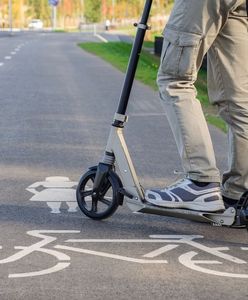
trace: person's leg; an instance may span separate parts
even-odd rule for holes
[[[228,125],[228,136],[229,150],[228,171],[224,173],[223,177],[222,194],[226,197],[238,200],[243,193],[248,189],[248,161],[247,157],[248,145],[248,62],[247,58],[248,48],[248,21],[245,0],[243,3],[232,10],[225,25],[211,47],[208,54],[209,60],[208,70],[209,94],[212,101],[218,105],[220,114]]]
[[[146,199],[150,202],[154,204],[170,207],[181,207],[198,210],[204,210],[213,211],[224,208],[220,190],[220,175],[216,165],[214,152],[207,124],[202,111],[200,103],[196,98],[196,91],[194,84],[199,69],[205,54],[223,27],[228,17],[229,11],[237,1],[224,1],[218,0],[214,1],[196,0],[176,0],[174,8],[164,31],[164,41],[160,67],[158,74],[158,83],[161,99],[174,135],[179,152],[181,157],[184,170],[187,175],[187,179],[176,185],[167,188],[161,191],[155,189],[146,191]],[[194,183],[202,183],[204,188],[202,188]]]
[[[196,90],[194,86],[198,70],[205,54],[218,34],[227,18],[229,7],[219,7],[223,1],[189,0],[176,0],[174,8],[164,31],[164,41],[160,67],[158,74],[158,83],[161,99],[174,135],[185,172],[190,179],[203,182],[220,182],[220,176],[219,171],[216,166],[215,156],[209,132],[205,118],[203,114],[200,102],[196,99]]]

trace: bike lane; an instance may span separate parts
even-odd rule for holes
[[[1,97],[3,105],[1,118],[2,150],[1,200],[0,223],[0,248],[1,299],[159,299],[176,298],[195,299],[215,299],[221,297],[228,299],[247,299],[248,268],[247,231],[223,228],[214,228],[204,224],[155,216],[133,214],[125,207],[121,207],[114,216],[103,222],[90,221],[80,213],[75,205],[75,186],[81,173],[98,160],[104,148],[109,126],[119,93],[123,75],[98,59],[81,51],[76,44],[81,38],[64,35],[47,36],[36,41],[20,55],[15,72],[22,72],[22,76],[15,77],[15,87],[11,87],[6,80],[14,74],[0,74],[5,90]],[[130,107],[127,137],[143,185],[162,185],[179,166],[172,137],[154,92],[137,82],[133,94],[134,100]],[[219,141],[216,149],[220,165],[224,167],[225,156],[222,150],[225,144],[224,135],[212,127],[211,132],[214,139]],[[24,68],[24,60],[33,59],[29,67]],[[170,162],[162,164],[165,156]],[[12,109],[7,110],[11,103]]]
[[[51,283],[62,277],[67,280],[73,280],[73,290],[80,294],[79,285],[80,280],[84,281],[82,286],[87,290],[87,294],[83,293],[84,297],[99,299],[100,284],[108,279],[114,284],[120,275],[127,284],[122,283],[117,289],[108,285],[108,296],[104,294],[105,298],[114,299],[113,292],[119,290],[118,299],[126,299],[127,290],[133,287],[133,282],[141,289],[140,282],[149,281],[150,290],[146,296],[147,286],[136,295],[142,295],[148,299],[148,295],[154,294],[157,299],[161,299],[176,286],[171,280],[182,283],[189,276],[192,282],[188,283],[188,292],[192,295],[192,289],[199,280],[203,280],[211,286],[214,281],[217,286],[215,288],[218,294],[218,284],[228,280],[241,282],[248,279],[247,270],[247,247],[240,247],[235,244],[223,247],[223,243],[211,242],[211,246],[201,235],[181,235],[177,234],[155,235],[140,239],[133,239],[129,238],[123,239],[82,238],[82,231],[62,230],[33,230],[25,233],[29,236],[38,238],[39,241],[33,244],[24,246],[16,246],[13,254],[0,260],[0,265],[6,265],[10,273],[5,275],[10,280],[15,280],[11,285],[15,285],[17,280],[22,282],[24,286],[37,280],[46,283],[48,290],[52,291]],[[164,280],[169,280],[165,287],[156,292],[152,286],[155,278],[160,286]],[[182,295],[182,288],[187,287],[183,285],[174,291],[173,298]],[[236,299],[242,299],[244,295],[240,286],[239,293],[231,295]],[[67,299],[68,292],[62,287],[59,295]],[[194,294],[201,295],[201,299],[207,299],[206,295],[200,290],[195,290]],[[229,287],[221,292],[228,299]],[[168,276],[168,279],[159,278],[158,275]],[[90,287],[95,289],[92,295],[89,291]],[[29,291],[28,298],[35,294]],[[89,283],[90,278],[95,284]],[[43,268],[49,264],[50,267]],[[72,291],[72,295],[77,294]],[[2,278],[3,282],[7,279]],[[76,274],[80,275],[78,279]],[[75,275],[70,278],[71,274]]]

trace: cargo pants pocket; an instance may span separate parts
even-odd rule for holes
[[[197,69],[197,59],[200,46],[202,38],[202,36],[197,34],[192,33],[180,32],[166,28],[163,33],[164,37],[164,41],[163,46],[161,57],[161,70],[165,76],[172,76],[178,78],[192,79],[196,77]]]

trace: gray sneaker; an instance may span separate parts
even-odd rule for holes
[[[145,198],[148,202],[153,204],[159,206],[170,208],[182,208],[191,210],[200,211],[213,212],[223,210],[225,209],[220,190],[220,183],[210,183],[203,187],[197,185],[189,179],[185,178],[174,184],[162,190],[156,189],[147,190],[145,193]]]

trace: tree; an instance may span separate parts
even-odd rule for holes
[[[101,15],[102,1],[100,0],[85,0],[85,9],[84,14],[86,21],[95,23],[100,21],[101,19]]]
[[[47,0],[27,0],[27,5],[29,6],[28,15],[33,18],[40,19],[46,22],[47,24],[50,20],[51,10],[49,6],[49,4]]]

